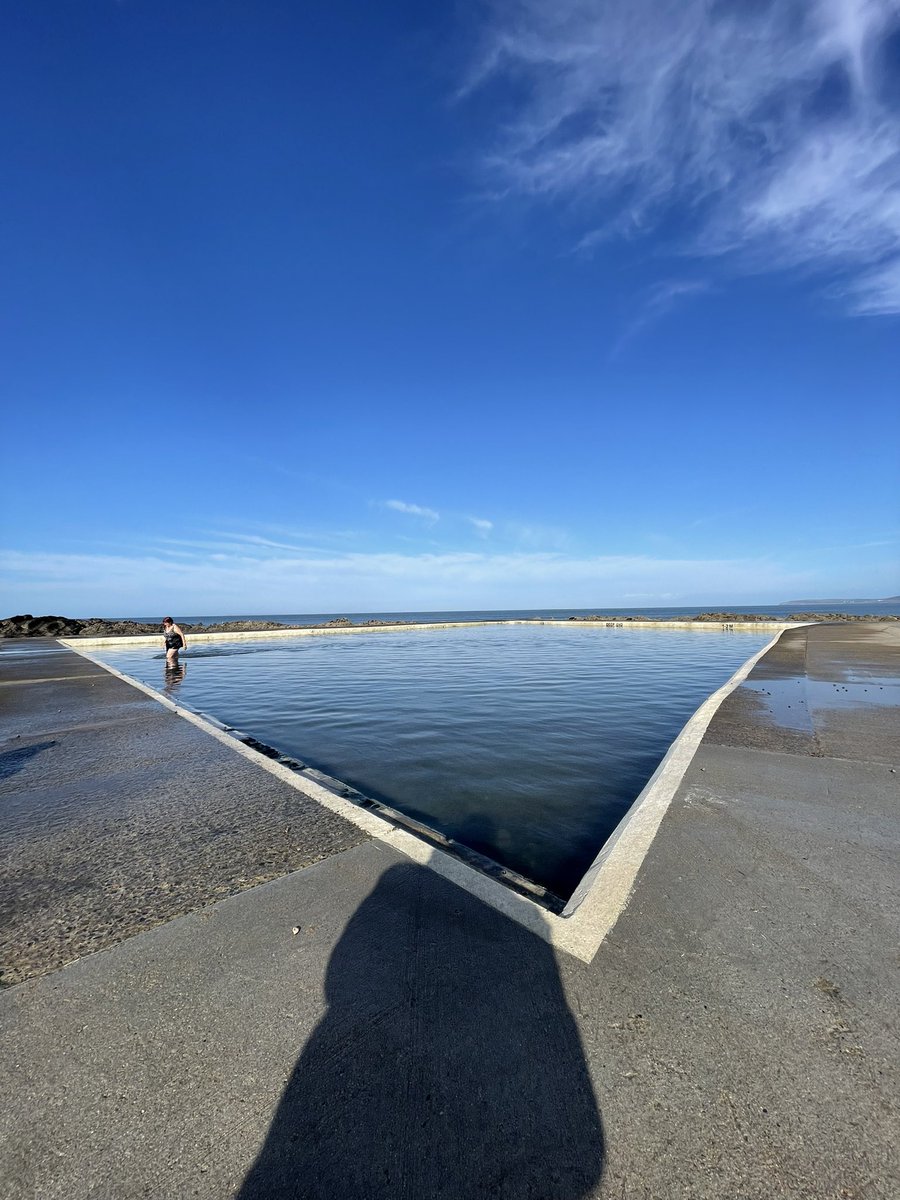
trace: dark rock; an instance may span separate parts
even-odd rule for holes
[[[0,621],[0,637],[16,638],[20,637],[75,636],[82,630],[83,622],[59,616],[49,615],[36,617],[29,614],[20,614]]]
[[[744,614],[725,612],[709,612],[690,618],[695,621],[716,622],[722,621],[729,622],[738,621],[742,622],[775,621],[785,620],[787,618],[778,618],[768,614]]]

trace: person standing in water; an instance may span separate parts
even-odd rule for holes
[[[179,649],[186,649],[186,640],[182,630],[173,620],[172,616],[168,616],[163,619],[163,630],[165,638],[165,645],[167,665],[177,665]]]

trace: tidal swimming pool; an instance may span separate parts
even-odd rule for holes
[[[102,647],[94,656],[196,711],[202,711],[412,817],[568,899],[574,888],[695,709],[773,636],[770,632],[497,625],[235,642],[191,643],[178,674],[167,673],[163,652],[152,647]]]

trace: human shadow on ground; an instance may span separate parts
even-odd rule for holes
[[[409,1196],[410,1200],[577,1200],[593,1193],[602,1172],[603,1130],[576,1025],[566,1003],[554,953],[547,943],[427,869],[410,863],[388,869],[348,923],[332,955],[326,975],[327,1012],[307,1042],[284,1091],[262,1149],[238,1192],[238,1200],[388,1200]]]
[[[11,750],[0,752],[0,780],[12,777],[24,768],[29,761],[38,754],[56,745],[57,741],[43,741]]]

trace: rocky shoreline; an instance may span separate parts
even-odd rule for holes
[[[145,623],[128,620],[116,620],[94,617],[83,620],[51,615],[39,616],[21,614],[0,620],[0,637],[10,638],[37,637],[93,638],[98,637],[162,635],[161,623]],[[185,634],[206,633],[261,632],[272,630],[315,628],[338,628],[355,626],[347,617],[338,617],[317,625],[287,624],[275,621],[259,621],[239,620],[208,624],[177,623]],[[401,622],[373,619],[360,623],[360,627],[395,625]]]
[[[162,635],[160,624],[94,617],[83,620],[52,615],[36,616],[21,614],[0,620],[0,638],[40,637],[91,638],[97,637]],[[338,617],[316,625],[289,624],[273,621],[235,620],[206,625],[179,624],[185,633],[216,633],[259,632],[286,629],[364,627],[400,625],[404,622],[372,619],[357,624],[345,617]],[[789,617],[761,614],[745,614],[729,612],[709,612],[683,619],[698,622],[769,622],[786,620],[808,622],[897,621],[900,616],[885,614],[850,615],[836,612],[824,613],[810,612],[794,613]],[[569,616],[568,621],[612,623],[655,622],[659,619],[645,616],[615,616],[597,614],[585,616]]]

